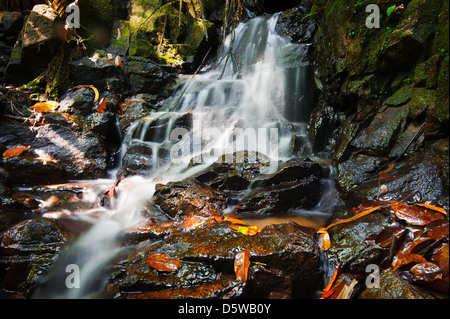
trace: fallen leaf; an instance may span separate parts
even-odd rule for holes
[[[438,278],[442,278],[442,275],[439,268],[435,263],[429,262],[423,262],[425,263],[420,263],[415,265],[410,269],[410,273],[414,275],[417,279],[432,281]]]
[[[95,86],[91,85],[79,85],[75,87],[72,89],[76,89],[89,88],[93,90],[95,95],[94,98],[94,103],[98,101],[99,97],[99,92]]]
[[[116,65],[120,67],[122,66],[122,61],[120,56],[118,54],[115,59],[115,63],[114,61],[115,65]]]
[[[334,290],[332,290],[332,287],[336,279],[339,275],[341,272],[342,262],[340,262],[338,266],[335,270],[328,284],[325,288],[322,293],[322,297],[327,298],[333,294]]]
[[[114,184],[106,191],[105,191],[104,195],[109,198],[112,198],[115,194],[115,189],[120,182],[124,177],[122,175],[120,178],[116,180]]]
[[[421,206],[432,210],[437,211],[444,214],[448,216],[448,212],[444,209],[440,207],[435,206],[430,204],[422,203],[416,203],[415,205]]]
[[[250,264],[250,252],[249,250],[245,250],[240,252],[239,252],[235,255],[234,264],[234,269],[236,276],[237,280],[238,280],[245,283],[247,280],[248,275],[248,271]]]
[[[243,226],[232,224],[229,227],[240,232],[246,235],[254,235],[261,231],[260,229],[259,229],[255,226]]]
[[[169,272],[173,272],[177,270],[181,267],[182,263],[179,259],[173,258],[165,254],[153,254],[149,256],[148,255],[146,262],[149,266],[159,271]]]
[[[103,113],[106,112],[106,108],[107,104],[106,105],[106,100],[103,96],[98,102],[95,107],[94,109],[99,113]]]
[[[386,185],[384,184],[383,183],[380,187],[381,193],[387,193],[388,191],[388,189]]]
[[[194,229],[196,228],[205,222],[205,221],[200,219],[199,217],[192,215],[188,215],[188,217],[184,223],[184,228],[187,229]]]
[[[319,235],[319,246],[322,251],[324,251],[328,250],[331,245],[330,238],[328,232],[324,229],[323,228],[318,231]]]
[[[439,265],[441,267],[447,263],[449,262],[449,246],[450,245],[446,244],[441,247],[438,247],[433,253],[431,260],[436,261]]]
[[[391,202],[391,206],[393,209],[396,216],[400,219],[405,220],[408,224],[412,225],[421,226],[426,225],[430,223],[435,220],[444,218],[441,215],[435,214],[425,209],[421,209],[415,205],[411,205],[405,204],[401,202]]]
[[[393,236],[399,238],[405,230],[405,227],[401,224],[397,222],[394,222],[394,223],[383,228],[381,232],[376,236],[375,243],[381,247],[388,247],[392,244]]]
[[[241,220],[234,218],[226,216],[212,216],[213,219],[218,223],[225,222],[225,221],[229,222],[233,224],[243,225],[247,225],[246,223]]]
[[[352,280],[350,283],[350,284],[344,286],[343,288],[340,292],[336,299],[350,299],[353,293],[354,289],[354,288],[358,282],[357,280],[353,279]]]
[[[326,230],[339,224],[346,223],[358,219],[371,213],[385,206],[375,206],[377,207],[373,207],[355,215],[347,219],[340,220],[331,224],[324,228],[322,229]]]
[[[49,112],[55,110],[58,106],[58,102],[52,101],[49,101],[45,102],[41,102],[37,103],[29,108],[39,113]]]
[[[392,264],[394,270],[413,262],[418,263],[423,263],[428,261],[421,255],[412,253],[406,253],[398,252],[396,256],[394,258]]]
[[[384,174],[390,171],[394,168],[395,164],[393,163],[391,163],[387,169],[379,172],[379,174]]]
[[[31,145],[26,146],[18,145],[14,147],[3,152],[3,159],[9,159],[13,157],[17,156],[21,154],[25,151],[31,148]]]

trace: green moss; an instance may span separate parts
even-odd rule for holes
[[[382,103],[388,105],[392,106],[396,106],[404,104],[410,100],[412,96],[413,92],[413,87],[411,86],[404,86],[397,90],[393,95]]]
[[[414,88],[410,103],[409,104],[409,117],[415,119],[425,112],[429,107],[433,108],[436,102],[436,90],[428,90],[425,88]]]

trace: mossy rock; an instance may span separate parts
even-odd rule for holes
[[[391,106],[397,106],[402,105],[408,102],[411,98],[414,90],[412,86],[404,86],[399,89],[391,96],[383,102],[383,104]]]
[[[417,119],[421,115],[429,108],[435,109],[434,108],[436,101],[436,90],[429,90],[425,88],[414,88],[409,105],[409,117],[413,119]]]

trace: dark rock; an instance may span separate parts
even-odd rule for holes
[[[282,13],[277,22],[276,31],[281,35],[290,37],[292,42],[303,43],[310,43],[312,40],[317,27],[314,19],[310,18],[306,18],[310,11],[312,5],[311,1],[302,1],[303,3],[293,8],[287,10]]]
[[[89,88],[82,88],[80,89],[70,90],[63,94],[60,99],[58,106],[58,111],[68,113],[72,115],[77,115],[86,116],[94,112],[94,102],[95,94],[93,90]]]
[[[9,293],[18,293],[26,297],[37,280],[46,273],[53,263],[55,256],[61,247],[70,239],[70,235],[66,233],[54,222],[47,220],[33,220],[29,219],[21,222],[5,231],[0,238],[0,282],[2,282],[3,289]]]
[[[320,181],[318,177],[312,175],[301,180],[284,185],[255,191],[240,201],[236,209],[236,213],[249,213],[259,215],[264,215],[280,213],[299,208],[310,209],[317,205],[320,199]]]
[[[419,286],[410,283],[404,279],[395,271],[391,269],[388,269],[381,272],[379,279],[380,287],[366,288],[359,297],[361,299],[410,299],[437,299],[446,298],[446,297],[432,291],[424,289]]]
[[[153,245],[148,245],[141,249],[130,254],[126,259],[121,261],[118,270],[109,283],[109,290],[118,298],[208,298],[266,298],[284,293],[286,297],[303,298],[311,296],[320,279],[319,274],[320,259],[315,242],[312,237],[313,230],[292,223],[268,226],[255,236],[247,236],[230,228],[228,223],[210,223],[184,234],[175,233],[162,241]],[[251,261],[263,263],[267,265],[250,268],[247,282],[243,284],[236,279],[233,265],[236,252],[250,250]],[[160,272],[146,265],[147,256],[154,253],[167,255],[182,260],[182,267],[175,272],[167,273]]]
[[[24,16],[19,12],[11,12],[5,11],[0,13],[0,26],[2,26],[4,31],[4,37],[7,37],[12,36],[17,38],[18,35],[22,28],[24,21]]]
[[[171,182],[166,185],[158,184],[155,187],[155,192],[153,196],[153,202],[165,213],[172,218],[177,219],[183,218],[189,214],[207,217],[214,215],[220,215],[222,211],[226,208],[226,198],[225,194],[206,185],[203,185],[189,182],[189,179],[181,182]]]
[[[383,248],[377,245],[372,245],[366,240],[370,235],[377,234],[386,226],[382,225],[389,222],[389,213],[381,211],[382,212],[375,212],[371,214],[350,222],[337,225],[328,229],[331,245],[327,252],[327,258],[336,269],[341,261],[344,270],[354,273],[361,274],[365,273],[367,265],[372,264],[379,264],[388,253],[388,248]]]
[[[146,59],[142,59],[143,61],[139,60],[129,61],[127,67],[127,69],[130,75],[130,85],[134,93],[144,93],[157,94],[162,95],[168,86],[168,85],[173,84],[175,79],[174,75],[169,73],[155,63],[151,61]],[[166,92],[166,97],[168,96]]]

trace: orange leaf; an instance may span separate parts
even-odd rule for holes
[[[394,210],[396,216],[400,219],[405,220],[408,224],[413,225],[421,226],[426,225],[430,223],[435,220],[444,218],[440,215],[431,213],[431,212],[414,205],[409,205],[399,202],[391,202],[391,206]]]
[[[341,220],[338,221],[331,224],[324,228],[324,230],[328,230],[330,228],[339,224],[345,223],[358,219],[375,211],[384,206],[375,206],[377,207],[373,207],[355,215],[347,219]]]
[[[259,229],[255,226],[245,226],[235,225],[233,224],[229,227],[240,232],[246,235],[254,235],[261,231],[260,229]]]
[[[447,211],[444,209],[440,207],[435,206],[430,204],[422,203],[416,203],[415,205],[421,206],[432,210],[437,211],[446,215],[448,215]]]
[[[11,158],[19,155],[25,151],[31,148],[31,145],[26,146],[18,145],[16,147],[9,149],[3,152],[3,159],[9,159]]]
[[[396,256],[394,258],[392,264],[394,270],[399,268],[400,267],[408,264],[412,262],[421,263],[426,263],[427,261],[422,255],[411,253],[407,253],[405,254],[401,252],[398,252]]]
[[[319,238],[319,245],[321,249],[321,250],[325,251],[328,250],[331,245],[330,238],[328,232],[325,230],[318,232],[320,233]]]
[[[241,220],[234,218],[233,218],[226,216],[212,216],[213,219],[218,223],[224,222],[227,221],[233,224],[243,225],[247,225],[246,223]]]
[[[149,256],[148,256],[146,261],[149,266],[159,271],[170,272],[176,271],[180,268],[182,264],[180,260],[175,258],[173,258],[165,254],[153,254]]]
[[[122,61],[119,55],[117,55],[115,59],[115,65],[116,65],[120,67],[122,66]]]
[[[106,112],[106,105],[107,107],[106,101],[104,97],[102,97],[99,101],[97,105],[96,105],[94,109],[99,113],[103,113]]]
[[[186,221],[184,223],[184,228],[189,229],[193,229],[199,226],[203,223],[204,223],[204,220],[202,220],[199,218],[193,215],[188,215],[188,217]]]
[[[340,262],[338,266],[334,272],[332,277],[329,282],[326,288],[323,290],[322,295],[322,296],[326,298],[332,295],[334,291],[334,290],[331,289],[336,279],[339,275],[341,271],[342,262]]]
[[[380,174],[384,174],[390,171],[394,168],[395,164],[393,162],[387,169],[380,172],[378,173]]]
[[[39,113],[42,113],[52,111],[58,107],[58,102],[52,101],[49,101],[45,102],[41,102],[37,103],[30,107],[30,109],[32,109]]]
[[[248,271],[250,264],[250,252],[249,250],[245,250],[236,254],[234,261],[234,269],[236,276],[238,280],[245,283],[247,281]]]

